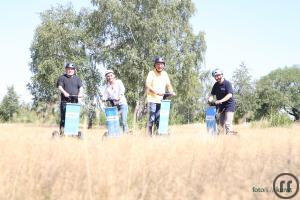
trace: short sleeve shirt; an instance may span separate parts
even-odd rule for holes
[[[84,86],[83,85],[81,79],[77,76],[76,75],[70,76],[70,77],[65,74],[59,77],[57,83],[57,87],[60,86],[62,86],[63,89],[71,95],[78,95],[80,87]],[[61,94],[61,100],[63,101],[67,101],[64,96],[65,95]]]
[[[217,81],[214,85],[211,92],[212,95],[216,95],[216,99],[219,100],[220,100],[226,96],[226,95],[230,93],[233,94],[233,90],[232,85],[230,82],[225,79],[223,82],[224,83],[219,84]],[[232,96],[230,99],[225,102],[221,103],[223,104],[218,105],[219,109],[223,110],[224,108],[226,112],[234,112],[235,110],[235,104],[234,99]]]
[[[146,80],[146,84],[150,85],[154,90],[160,93],[165,93],[166,89],[166,86],[170,84],[170,80],[168,75],[167,72],[163,71],[161,73],[157,73],[156,70],[153,70],[149,72],[147,77]],[[161,96],[157,95],[150,91],[147,91],[147,101],[153,103],[161,103],[161,100],[164,98]]]

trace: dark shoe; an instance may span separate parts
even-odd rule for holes
[[[152,126],[148,126],[147,129],[147,135],[152,136],[153,135]]]
[[[62,127],[61,126],[59,132],[60,136],[64,136],[64,128]]]
[[[78,131],[78,135],[77,136],[79,139],[83,139],[83,135],[81,131]]]

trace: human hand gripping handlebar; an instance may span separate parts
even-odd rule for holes
[[[105,100],[106,103],[110,105],[108,106],[113,106],[111,107],[115,106],[118,106],[120,102],[121,101],[117,99],[107,98],[109,99]]]
[[[73,97],[82,98],[85,96],[81,95],[69,95],[69,97]]]
[[[67,102],[73,103],[77,103],[77,101],[80,102],[84,96],[82,95],[69,95],[68,97],[64,97],[69,101]]]
[[[174,93],[167,92],[162,95],[163,96],[163,100],[164,100],[170,97],[176,96],[177,95],[173,92]]]
[[[101,110],[104,112],[105,108],[107,107],[111,107],[118,106],[119,104],[119,100],[115,99],[110,99],[112,98],[106,99],[102,99],[102,97],[100,97],[100,98],[97,102]]]

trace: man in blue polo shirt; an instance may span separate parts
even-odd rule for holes
[[[222,128],[223,130],[225,129],[226,134],[232,134],[234,133],[232,127],[235,108],[235,103],[233,97],[233,91],[232,84],[227,80],[223,77],[223,72],[219,69],[217,69],[212,72],[212,76],[215,78],[216,82],[213,87],[209,99],[212,99],[214,95],[215,97],[216,95],[216,99],[215,103],[217,107],[219,116],[219,124]]]

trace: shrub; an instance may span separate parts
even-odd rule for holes
[[[291,126],[292,122],[292,121],[288,116],[287,114],[283,113],[272,113],[269,118],[269,122],[270,120],[271,127],[286,126]]]
[[[280,127],[282,126],[287,127],[291,126],[291,125],[293,122],[286,113],[273,113],[269,115],[266,117],[260,119],[262,120],[252,122],[251,125],[251,127],[265,128],[274,127]]]
[[[39,118],[36,112],[32,110],[27,110],[23,109],[21,113],[20,111],[14,118],[13,122],[22,123],[33,123],[37,122]]]

